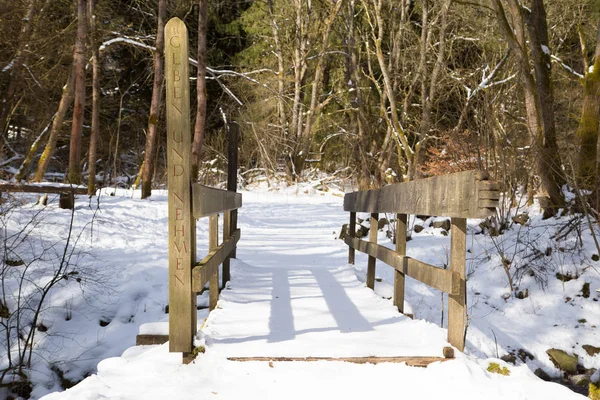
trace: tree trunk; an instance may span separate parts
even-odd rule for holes
[[[97,149],[97,141],[99,134],[100,89],[99,62],[99,49],[97,45],[96,17],[94,14],[95,0],[88,0],[88,7],[90,30],[90,43],[92,50],[92,116],[89,148],[88,169],[88,195],[93,196],[96,191],[96,183],[95,179],[96,171]]]
[[[160,117],[160,113],[164,75],[163,64],[164,36],[164,31],[166,12],[166,0],[159,0],[158,5],[158,23],[156,39],[156,47],[153,57],[154,72],[153,89],[148,122],[148,127],[142,173],[142,181],[141,198],[144,199],[151,195],[152,182],[154,173],[154,161],[157,153],[158,135],[158,126]]]
[[[296,165],[297,172],[300,173],[304,166],[304,160],[308,157],[310,149],[312,126],[315,120],[318,109],[318,96],[321,86],[321,82],[323,77],[324,67],[324,63],[328,46],[332,26],[344,1],[340,0],[333,4],[329,13],[329,17],[326,21],[322,38],[322,49],[317,59],[317,64],[315,68],[315,73],[312,87],[310,105],[301,141],[301,150],[302,154],[298,154],[298,161]]]
[[[275,19],[275,12],[273,2],[273,0],[268,0],[270,19],[275,47],[275,52],[278,62],[278,74],[277,78],[278,84],[278,100],[277,98],[279,120],[280,128],[282,136],[284,136],[287,130],[286,125],[287,121],[284,103],[284,92],[285,88],[284,79],[285,71],[284,67],[283,52],[279,32],[279,28]]]
[[[525,35],[524,8],[515,0],[510,0],[509,4],[515,31],[510,25],[500,0],[492,0],[492,5],[496,13],[501,32],[518,60],[522,89],[525,97],[526,119],[531,139],[531,144],[535,152],[535,167],[537,174],[541,177],[543,194],[548,196],[549,200],[548,204],[543,206],[546,217],[554,214],[557,208],[564,206],[564,200],[560,187],[561,182],[556,180],[556,174],[560,174],[560,171],[552,171],[554,163],[551,158],[560,155],[548,153],[545,149],[545,145],[556,146],[556,139],[551,133],[549,138],[544,137],[545,133],[541,99],[542,93],[548,95],[548,91],[540,93],[540,90],[550,90],[548,85],[542,89],[544,76],[536,76],[542,81],[538,82],[531,73],[529,64],[530,60],[526,50],[527,42]],[[543,40],[543,25],[534,29],[536,34],[534,40]],[[537,24],[545,24],[545,11],[543,16],[539,10],[540,4],[536,4],[538,17],[544,21],[537,21]],[[549,71],[536,70],[536,74],[548,74],[547,78],[549,82]],[[541,42],[537,42],[537,52],[542,51]],[[545,119],[553,118],[552,114],[546,112]],[[553,101],[545,99],[544,101]],[[554,138],[554,144],[551,143]]]
[[[21,75],[22,67],[26,59],[26,50],[29,44],[34,24],[34,20],[39,11],[40,5],[40,0],[29,0],[28,8],[25,18],[23,18],[23,25],[19,39],[19,45],[12,62],[10,73],[10,80],[7,89],[0,102],[0,132],[5,139],[8,133],[8,127],[10,111],[20,83],[21,83]]]
[[[538,140],[537,152],[540,156],[542,185],[548,192],[552,206],[557,208],[565,206],[561,188],[564,183],[560,153],[557,144],[554,111],[554,99],[551,80],[551,59],[549,49],[548,30],[546,12],[544,7],[543,0],[533,0],[531,11],[523,10],[525,14],[529,33],[529,45],[534,66],[539,115],[541,124],[541,136]]]
[[[350,95],[350,120],[351,132],[355,133],[358,139],[355,141],[354,152],[354,161],[358,171],[358,184],[359,190],[365,190],[370,188],[371,176],[369,165],[370,163],[366,156],[367,141],[365,131],[366,124],[364,122],[364,104],[360,84],[360,76],[358,68],[358,61],[356,43],[356,30],[354,21],[356,12],[356,7],[355,0],[349,0],[346,18],[348,30],[347,34],[346,55],[346,82],[348,82],[348,88]]]
[[[42,182],[57,144],[59,134],[61,130],[66,113],[73,101],[74,88],[75,82],[74,63],[67,82],[63,88],[62,96],[49,133],[48,141],[42,154],[39,159],[37,168],[33,180],[35,182]]]
[[[598,27],[594,57],[592,64],[592,69],[585,70],[585,77],[583,82],[584,90],[584,97],[581,117],[577,133],[580,143],[580,151],[578,173],[578,179],[582,188],[589,190],[599,190],[596,186],[597,178],[597,151],[600,121],[600,22]]]
[[[207,89],[206,91],[206,64],[207,42],[207,0],[199,0],[198,31],[198,46],[197,87],[197,108],[192,150],[192,179],[197,180],[199,171],[200,159],[203,144],[206,121]]]
[[[87,29],[87,0],[78,0],[77,15],[78,24],[77,35],[74,53],[75,73],[75,95],[71,135],[69,158],[69,168],[67,182],[72,184],[81,185],[81,158],[82,136],[84,117],[86,85],[86,51]]]

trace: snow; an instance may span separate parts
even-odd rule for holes
[[[549,55],[551,54],[549,49],[545,44],[544,46],[542,43],[541,48],[544,54]]]
[[[80,285],[69,279],[54,292],[42,316],[49,332],[39,333],[34,364],[34,397],[51,400],[90,399],[242,399],[368,398],[393,394],[413,399],[451,398],[472,399],[571,399],[584,398],[562,386],[540,380],[531,372],[540,367],[554,377],[560,374],[544,352],[553,346],[578,354],[585,368],[599,368],[599,357],[589,357],[580,346],[599,343],[600,308],[594,299],[600,280],[589,257],[594,245],[583,227],[584,249],[579,255],[558,250],[571,242],[552,243],[548,237],[566,220],[542,220],[536,205],[520,209],[530,215],[529,227],[512,226],[504,235],[494,238],[482,234],[477,220],[469,220],[467,269],[469,325],[465,353],[456,352],[457,359],[420,368],[399,364],[360,365],[338,362],[234,362],[226,359],[235,356],[343,357],[358,356],[439,356],[446,343],[446,319],[441,306],[448,301],[441,293],[407,277],[405,310],[415,315],[414,321],[399,314],[392,305],[393,269],[378,262],[375,293],[364,286],[367,256],[357,252],[355,266],[347,265],[347,246],[338,238],[341,226],[349,217],[342,207],[343,192],[333,189],[326,192],[315,189],[321,182],[298,186],[280,186],[269,189],[264,181],[247,187],[238,220],[242,233],[236,260],[232,260],[232,280],[221,294],[217,308],[209,316],[206,309],[199,310],[197,344],[207,349],[190,365],[181,365],[181,354],[168,352],[168,345],[134,347],[136,334],[167,334],[167,214],[166,191],[154,191],[150,200],[139,200],[139,191],[116,189],[104,190],[97,201],[76,201],[74,231],[80,232],[78,266],[89,273]],[[503,249],[515,268],[528,262],[521,254],[522,247],[553,248],[552,256],[540,260],[560,273],[578,271],[582,277],[563,283],[552,276],[542,289],[532,277],[524,276],[517,286],[530,295],[522,301],[511,296],[497,248]],[[408,242],[408,255],[440,267],[448,262],[449,238],[430,226],[434,218],[417,222],[426,228]],[[13,230],[41,209],[45,219],[39,228],[52,242],[64,236],[70,212],[52,203],[44,210],[30,203],[18,211],[8,225]],[[54,373],[49,370],[46,359],[59,366],[67,378],[76,381],[89,376],[73,388],[61,393]],[[513,366],[497,358],[521,348],[535,356]],[[207,253],[207,220],[198,221],[198,258]],[[511,370],[510,376],[496,375],[485,370],[492,361]],[[591,283],[591,299],[579,297],[583,282]],[[394,248],[383,229],[377,241]],[[208,305],[208,293],[198,297],[198,305]],[[99,320],[108,320],[110,324],[100,327]]]

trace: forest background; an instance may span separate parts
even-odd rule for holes
[[[599,209],[594,189],[598,186],[598,136],[600,108],[600,0],[525,1],[511,0],[298,0],[214,1],[22,0],[0,3],[0,132],[2,140],[1,166],[6,179],[42,181],[59,180],[80,184],[87,180],[91,194],[98,185],[141,185],[144,198],[150,195],[152,188],[165,184],[166,138],[163,104],[163,28],[167,19],[176,16],[186,23],[190,32],[191,91],[194,129],[193,162],[201,181],[219,181],[224,170],[227,122],[237,121],[241,132],[240,157],[241,175],[248,180],[254,175],[300,180],[317,170],[352,180],[360,189],[428,176],[476,168],[489,170],[513,199],[520,195],[537,196],[548,217],[564,206],[563,184],[586,195],[592,208]]]

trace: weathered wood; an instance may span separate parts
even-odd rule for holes
[[[339,362],[346,362],[360,364],[399,363],[405,363],[409,366],[420,367],[427,367],[430,363],[450,361],[454,358],[432,357],[406,356],[392,357],[384,357],[368,356],[366,357],[232,357],[226,358],[230,361],[241,362],[316,362],[320,361]]]
[[[452,218],[452,223],[450,235],[451,239],[450,269],[455,277],[455,281],[457,284],[457,292],[448,296],[448,342],[462,352],[465,344],[466,295],[466,236],[467,220],[463,218]]]
[[[229,126],[228,149],[228,166],[227,189],[228,191],[237,192],[238,154],[238,133],[239,127],[236,121]],[[237,210],[233,210],[224,212],[224,239],[229,238],[231,234],[236,228],[233,224],[235,218],[235,222],[237,225]],[[223,271],[222,282],[223,288],[230,279],[230,261],[231,255],[223,262]]]
[[[187,353],[192,351],[193,338],[196,331],[196,296],[192,295],[192,280],[191,271],[194,263],[195,235],[195,221],[191,216],[191,188],[190,149],[191,145],[188,66],[188,45],[187,30],[184,23],[179,18],[172,18],[165,26],[166,96],[168,179],[169,197],[168,213],[169,217],[169,301],[170,308],[169,317],[169,351]]]
[[[169,336],[167,335],[158,335],[148,334],[144,334],[142,335],[137,335],[136,338],[136,346],[143,345],[161,345],[169,341]]]
[[[368,264],[366,280],[366,286],[374,290],[375,279],[376,271],[376,256],[369,255],[368,260]],[[377,243],[378,225],[378,213],[372,213],[370,217],[370,222],[369,241],[372,243]]]
[[[445,270],[409,257],[400,255],[395,251],[380,245],[355,238],[347,236],[344,239],[346,244],[383,262],[391,266],[398,271],[445,293],[458,293],[459,286],[454,284],[453,273],[449,270]]]
[[[406,256],[406,238],[407,218],[407,214],[397,214],[396,223],[396,232],[395,236],[396,240],[396,253],[401,256]],[[393,303],[398,309],[400,313],[404,313],[404,306],[405,276],[403,272],[395,270],[394,275],[394,288]]]
[[[233,121],[230,128],[230,136],[228,156],[228,161],[232,166],[232,170],[235,169],[235,174],[228,175],[228,191],[237,191],[237,181],[238,159],[239,131],[239,126],[237,122]],[[231,211],[231,232],[237,231],[237,226],[238,210],[236,209]],[[235,247],[230,257],[236,258],[236,251]]]
[[[215,309],[218,301],[219,291],[219,270],[218,266],[222,263],[221,259],[220,261],[213,270],[211,275],[209,277],[209,310],[211,311]],[[209,217],[209,251],[211,252],[217,250],[218,246],[218,214],[214,214]]]
[[[224,216],[223,227],[223,242],[230,238],[231,234],[231,211],[225,211],[223,215]],[[222,266],[222,288],[225,288],[226,282],[230,280],[230,255],[224,259]]]
[[[211,251],[206,257],[196,264],[196,265],[192,271],[193,289],[193,293],[200,293],[215,271],[218,271],[218,267],[233,250],[240,238],[241,234],[239,229],[232,233],[231,237],[225,241],[215,249]]]
[[[499,186],[494,182],[490,182],[489,173],[480,171],[468,171],[386,186],[382,189],[347,193],[344,198],[344,210],[354,212],[385,213],[398,213],[443,216],[465,218],[484,218],[495,214],[495,209],[499,204]]]
[[[242,195],[231,191],[214,188],[198,184],[192,184],[193,202],[193,216],[197,219],[219,213],[239,208],[242,206]]]
[[[83,186],[74,186],[66,184],[50,185],[22,184],[18,184],[0,183],[0,192],[12,192],[35,193],[45,193],[64,194],[87,195],[87,188]]]
[[[350,212],[350,219],[348,227],[348,231],[347,234],[352,237],[356,236],[355,235],[356,229],[356,213],[354,212]],[[354,264],[355,262],[355,249],[351,247],[349,247],[348,262],[350,264]]]

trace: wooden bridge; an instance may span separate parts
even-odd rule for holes
[[[350,212],[349,228],[344,241],[349,247],[349,263],[355,263],[355,250],[368,254],[367,288],[374,289],[376,259],[395,269],[393,306],[364,287],[347,267],[315,268],[303,257],[302,246],[311,245],[318,246],[319,239],[308,230],[302,237],[291,237],[273,245],[299,249],[285,261],[261,252],[260,265],[244,264],[229,291],[223,292],[222,299],[227,305],[205,330],[210,333],[213,348],[232,361],[299,361],[339,360],[359,363],[402,362],[422,366],[452,357],[453,351],[449,344],[462,351],[465,343],[466,291],[465,270],[467,218],[483,218],[494,214],[499,198],[499,188],[485,172],[470,171],[388,186],[383,189],[349,193],[344,197],[344,210]],[[241,233],[237,226],[237,210],[242,204],[241,195],[236,193],[237,157],[237,125],[230,126],[229,147],[228,190],[220,190],[193,183],[190,168],[190,133],[187,49],[187,36],[184,23],[174,18],[166,26],[169,217],[169,348],[171,352],[181,352],[185,363],[192,359],[193,343],[198,329],[196,295],[209,283],[211,311],[217,306],[219,290],[219,267],[222,263],[223,286],[230,279],[229,260],[234,255]],[[406,225],[409,213],[452,217],[450,265],[448,271],[406,256]],[[405,279],[406,275],[448,294],[449,319],[447,341],[440,335],[434,343],[423,343],[423,324],[403,315]],[[396,251],[377,244],[378,213],[396,213]],[[209,254],[197,263],[195,220],[209,217]],[[371,213],[369,242],[355,237],[356,212]],[[254,315],[248,316],[240,297],[271,304]],[[361,352],[360,342],[383,344],[377,354]],[[337,349],[319,347],[322,339],[336,333]],[[224,214],[223,243],[218,243],[218,213]],[[253,232],[250,241],[261,235],[268,242],[269,230]],[[245,341],[259,342],[249,354]],[[330,328],[332,319],[338,328]],[[281,225],[271,229],[287,229]],[[289,223],[298,223],[292,217]],[[290,340],[296,344],[289,348]]]

